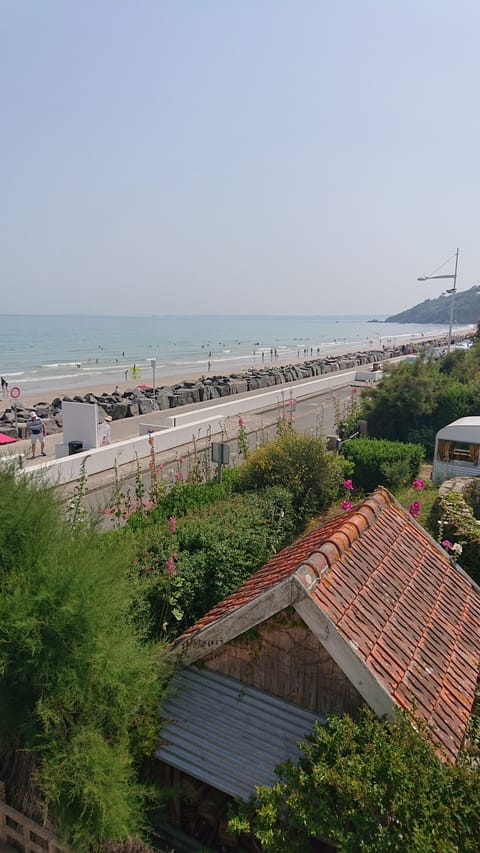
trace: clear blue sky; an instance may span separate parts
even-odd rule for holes
[[[460,247],[458,289],[480,283],[479,182],[480,4],[475,0],[238,0],[0,0],[0,313],[316,313],[393,313],[441,292],[441,282],[417,283],[417,275],[429,273]]]

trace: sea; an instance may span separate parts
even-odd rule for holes
[[[115,383],[135,378],[136,383],[152,384],[154,364],[156,386],[162,385],[162,376],[225,375],[274,361],[283,364],[321,355],[336,354],[417,340],[449,333],[447,325],[386,324],[381,316],[194,315],[154,316],[0,315],[0,373],[12,387],[28,395],[68,388],[104,386],[110,392]]]

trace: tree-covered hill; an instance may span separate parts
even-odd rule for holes
[[[410,323],[448,323],[450,318],[451,302],[451,295],[443,294],[437,298],[427,300],[409,309],[386,318],[385,322]],[[480,284],[465,291],[457,291],[455,298],[453,322],[457,324],[475,324],[480,317]]]

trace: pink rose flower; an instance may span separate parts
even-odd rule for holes
[[[343,486],[345,489],[350,491],[353,490],[353,483],[351,479],[349,479],[343,481]]]
[[[422,479],[418,478],[413,481],[412,485],[414,489],[419,490],[423,490],[424,488],[424,482]]]
[[[452,550],[453,548],[453,543],[446,539],[443,539],[441,543],[442,547],[443,547],[448,550]]]
[[[342,510],[347,511],[351,509],[353,505],[350,501],[346,500],[343,500],[341,504]]]

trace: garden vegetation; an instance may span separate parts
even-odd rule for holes
[[[166,673],[163,646],[141,642],[135,627],[128,618],[132,595],[128,578],[134,556],[126,538],[101,535],[88,523],[71,525],[62,514],[62,508],[53,492],[4,470],[0,478],[0,775],[16,807],[51,827],[76,850],[96,850],[105,839],[123,840],[144,830],[144,807],[148,791],[140,784],[138,771],[144,756],[151,753],[157,741],[157,713],[162,695],[162,678]]]
[[[123,526],[101,535],[81,513],[82,481],[69,512],[65,512],[52,492],[6,471],[0,475],[0,700],[0,771],[19,808],[51,825],[76,850],[95,850],[141,834],[146,824],[146,804],[152,792],[140,782],[140,767],[156,745],[158,716],[168,664],[163,641],[175,638],[301,532],[314,515],[328,511],[336,501],[347,509],[357,497],[381,484],[408,491],[434,435],[447,402],[456,417],[466,413],[477,385],[478,349],[440,365],[419,360],[396,369],[362,402],[352,396],[347,412],[338,413],[346,439],[363,413],[375,438],[346,441],[342,455],[328,454],[322,436],[296,435],[291,422],[280,423],[277,438],[250,452],[243,432],[242,466],[225,473],[223,483],[201,482],[208,466],[194,461],[189,483],[179,477],[169,491],[158,480],[152,447],[150,512],[144,511],[144,486],[138,480],[135,505],[117,489],[113,514]],[[311,835],[326,835],[343,850],[470,850],[478,829],[478,803],[472,792],[478,771],[463,761],[457,769],[444,766],[423,738],[401,716],[390,723],[365,715],[360,722],[334,718],[305,743],[304,760],[296,767],[285,765],[274,788],[260,791],[256,802],[231,825],[256,834],[266,850],[304,850]],[[435,536],[467,537],[472,531],[471,572],[477,559],[476,519],[468,521],[463,509],[437,504],[431,518]],[[464,847],[453,847],[455,832]],[[141,841],[126,841],[134,849]]]
[[[458,418],[478,415],[480,399],[480,343],[478,339],[469,350],[452,352],[444,358],[436,360],[417,357],[414,362],[403,362],[388,367],[388,372],[377,387],[366,388],[362,394],[361,416],[368,420],[369,436],[392,440],[422,444],[428,456],[433,456],[435,436],[439,429]]]
[[[393,720],[379,719],[368,709],[357,722],[346,715],[329,717],[325,725],[315,724],[314,732],[301,745],[303,756],[297,765],[288,761],[277,768],[278,781],[271,787],[258,787],[256,795],[231,818],[229,826],[233,832],[254,834],[266,853],[305,853],[311,850],[311,839],[316,837],[334,844],[339,853],[405,853],[477,853],[480,843],[480,773],[478,767],[478,750],[464,751],[456,765],[444,764],[430,746],[420,723],[418,732],[405,714],[398,712]]]

